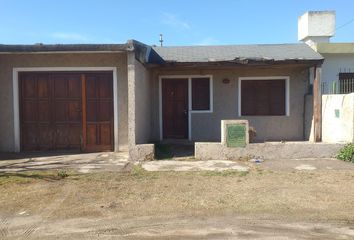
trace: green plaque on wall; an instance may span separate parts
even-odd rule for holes
[[[240,147],[245,147],[246,145],[246,126],[243,124],[227,124],[226,127],[227,131],[227,135],[226,139],[227,147],[235,147],[233,148]]]

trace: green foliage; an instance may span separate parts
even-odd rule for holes
[[[217,171],[203,171],[202,174],[204,176],[209,176],[213,177],[214,176],[231,177],[243,177],[245,176],[250,172],[246,171],[240,171],[229,169],[231,170]]]
[[[339,152],[336,157],[336,158],[344,161],[353,162],[354,164],[354,143],[349,143],[339,150]]]
[[[131,175],[138,179],[144,179],[142,180],[150,179],[154,179],[158,178],[159,173],[157,172],[150,172],[145,170],[141,165],[142,164],[137,164],[139,165],[134,165],[131,170]]]
[[[59,170],[57,174],[58,176],[59,177],[63,179],[64,178],[68,177],[69,176],[67,172],[64,170]]]

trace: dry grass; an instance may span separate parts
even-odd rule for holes
[[[354,171],[276,172],[254,169],[247,173],[241,173],[233,171],[217,172],[147,172],[139,167],[134,167],[131,173],[116,173],[112,172],[77,175],[69,174],[68,178],[52,180],[32,178],[25,178],[24,182],[18,181],[17,177],[0,185],[0,214],[13,214],[25,210],[37,215],[50,210],[51,203],[56,206],[51,213],[51,218],[62,219],[81,217],[92,217],[117,215],[129,217],[152,215],[156,216],[181,214],[188,215],[209,215],[229,213],[247,215],[256,215],[299,219],[322,220],[354,220]]]

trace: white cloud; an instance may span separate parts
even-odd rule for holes
[[[214,45],[219,44],[219,41],[214,38],[210,37],[207,37],[203,39],[195,44],[196,45]]]
[[[162,18],[161,22],[166,25],[177,28],[183,29],[187,30],[192,28],[191,27],[188,22],[185,21],[180,19],[179,18],[177,15],[171,13],[165,12],[163,13],[162,14]]]
[[[51,34],[51,37],[57,39],[73,41],[78,41],[87,42],[89,40],[88,37],[78,33],[66,32],[56,32]]]

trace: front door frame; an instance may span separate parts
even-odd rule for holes
[[[80,71],[84,72],[105,71],[111,71],[113,75],[113,106],[114,138],[113,136],[114,144],[114,151],[118,152],[119,148],[118,141],[118,86],[117,67],[22,67],[18,68],[13,68],[13,102],[14,124],[14,152],[21,152],[20,141],[20,110],[19,91],[19,83],[18,79],[19,72],[67,72]]]
[[[192,139],[191,126],[192,122],[191,117],[192,113],[212,113],[213,111],[213,76],[209,74],[205,75],[163,75],[159,76],[159,119],[160,141],[164,140],[163,139],[163,128],[162,99],[162,79],[188,79],[188,140],[191,141]],[[202,78],[205,77],[210,79],[210,108],[209,110],[193,111],[192,108],[192,78]]]

